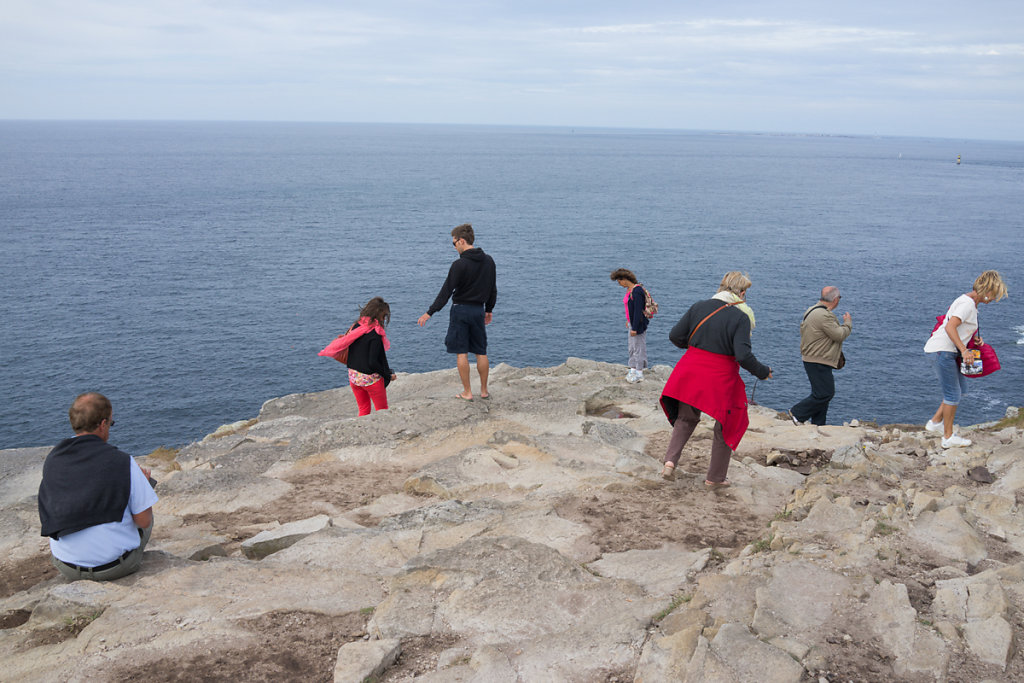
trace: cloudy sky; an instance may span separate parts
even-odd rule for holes
[[[921,136],[1024,140],[1024,3],[1020,0],[859,0],[708,1],[704,0],[522,0],[506,2],[459,0],[252,0],[0,0],[0,119],[144,119],[411,122],[594,126]]]

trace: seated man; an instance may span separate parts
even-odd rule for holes
[[[53,564],[64,577],[70,580],[86,579],[100,581],[117,579],[137,571],[152,531],[153,519],[152,506],[158,500],[150,482],[150,472],[141,468],[132,457],[107,443],[113,422],[111,401],[99,393],[89,392],[77,397],[69,410],[69,418],[76,436],[62,441],[46,456],[38,497],[42,536],[49,536]]]

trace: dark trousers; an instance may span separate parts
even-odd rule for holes
[[[675,466],[678,462],[682,450],[694,431],[700,419],[701,412],[695,408],[680,401],[678,415],[674,424],[666,454],[665,462],[670,462]],[[732,451],[724,442],[721,423],[716,421],[711,452],[711,457],[706,480],[711,482],[718,483],[725,481],[730,463]]]
[[[835,393],[835,386],[832,367],[827,365],[805,361],[803,364],[811,386],[811,394],[792,407],[791,412],[796,419],[802,422],[807,420],[816,425],[825,425],[829,404]]]

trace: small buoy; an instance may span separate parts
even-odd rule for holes
[[[959,165],[961,164],[961,155],[958,154],[956,163]]]

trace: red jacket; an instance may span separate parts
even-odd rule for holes
[[[745,386],[739,374],[739,364],[734,357],[710,352],[690,346],[675,367],[663,390],[660,402],[670,422],[674,422],[674,417],[678,412],[678,407],[672,404],[672,400],[683,402],[711,416],[721,423],[724,441],[732,450],[736,450],[749,424]]]

